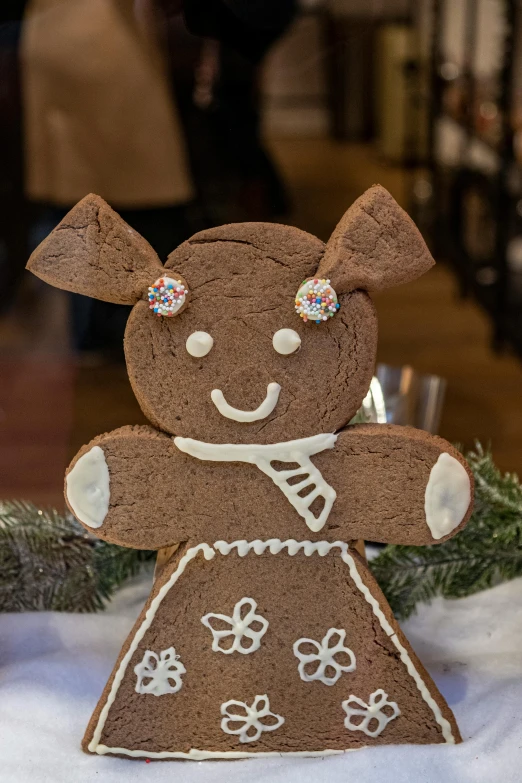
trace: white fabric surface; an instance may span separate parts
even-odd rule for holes
[[[148,593],[150,584],[141,578],[121,591],[105,613],[93,615],[46,613],[0,615],[0,782],[14,783],[82,783],[96,781],[115,783],[182,781],[186,783],[233,783],[247,779],[267,783],[346,783],[350,781],[381,781],[385,783],[497,783],[519,783],[522,779],[522,578],[460,601],[437,601],[403,625],[408,637],[454,711],[465,742],[458,746],[387,746],[323,758],[307,759],[277,758],[228,762],[150,762],[84,755],[78,747],[86,725],[125,638]]]

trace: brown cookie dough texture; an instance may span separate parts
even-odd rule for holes
[[[157,428],[176,435],[208,441],[269,444],[342,429],[357,411],[367,390],[374,367],[377,336],[376,314],[366,291],[407,281],[427,270],[433,261],[415,225],[385,190],[377,185],[358,199],[338,225],[327,245],[298,228],[262,223],[226,225],[198,233],[171,254],[164,268],[146,241],[135,232],[98,196],[88,195],[65,218],[33,254],[27,267],[45,280],[65,289],[119,303],[136,303],[127,323],[125,350],[131,384],[144,413]],[[331,278],[341,309],[326,324],[304,323],[294,312],[295,295],[302,281],[317,275]],[[149,310],[146,290],[163,273],[182,281],[189,289],[187,301],[174,318],[155,317]],[[244,410],[254,410],[263,402],[270,382],[282,386],[278,403],[267,419],[239,424],[222,416],[210,398],[213,390],[220,390],[229,405]],[[299,351],[284,356],[273,350],[273,333],[286,327],[297,331],[301,340]],[[213,340],[213,350],[199,359],[186,351],[186,339],[195,331],[209,332]]]
[[[391,195],[381,185],[375,185],[364,193],[348,210],[338,224],[330,239],[317,273],[321,277],[332,278],[332,285],[340,290],[359,288],[371,292],[409,282],[427,272],[433,266],[434,261],[417,227],[405,211],[401,209]]]
[[[377,329],[373,305],[365,292],[357,291],[340,297],[340,312],[325,325],[306,324],[294,314],[294,298],[303,270],[283,269],[255,247],[223,241],[187,245],[176,266],[191,286],[191,305],[176,319],[147,318],[146,303],[138,303],[129,318],[125,339],[125,348],[130,381],[143,412],[155,426],[173,434],[214,443],[275,443],[341,429],[357,411],[367,391],[374,369]],[[282,386],[276,409],[265,419],[249,423],[239,423],[222,416],[211,399],[211,391],[220,389],[231,406],[244,410],[254,410],[264,401],[268,385],[275,382]],[[273,334],[281,328],[291,328],[299,334],[302,344],[297,352],[284,357],[273,349]],[[202,358],[194,358],[186,351],[186,340],[195,331],[207,331],[214,340],[212,350]],[[293,230],[279,227],[282,238]]]
[[[463,527],[471,512],[472,476],[461,455],[446,441],[409,428],[378,425],[347,426],[366,394],[374,367],[377,337],[376,314],[367,292],[406,282],[428,270],[433,261],[415,225],[384,189],[377,185],[362,196],[343,217],[327,244],[296,228],[257,222],[224,226],[198,233],[172,253],[163,268],[152,248],[96,195],[81,201],[31,256],[30,270],[60,288],[119,303],[135,304],[126,328],[125,351],[130,380],[143,411],[155,427],[125,427],[95,439],[81,450],[69,468],[65,487],[85,526],[105,541],[164,552],[152,594],[125,645],[84,736],[85,751],[146,758],[203,758],[262,754],[339,752],[372,744],[460,742],[453,715],[399,630],[370,572],[347,543],[359,539],[418,545],[444,541]],[[295,313],[295,295],[304,279],[328,277],[341,305],[335,316],[320,324],[306,323]],[[190,290],[186,305],[172,318],[154,316],[147,302],[147,288],[163,274],[183,281]],[[266,418],[248,423],[223,416],[212,400],[212,392],[219,389],[230,408],[254,412],[265,399],[269,383],[281,386],[277,404]],[[273,336],[280,329],[294,329],[300,338],[299,350],[284,356],[273,349]],[[190,356],[185,345],[193,332],[208,332],[206,356]],[[266,708],[244,734],[249,709],[259,703]],[[313,436],[313,441],[274,449],[270,446]],[[340,643],[339,660],[330,648],[331,633]],[[249,638],[253,649],[238,648]]]
[[[35,249],[26,267],[43,280],[57,287],[106,301],[121,304],[134,304],[145,295],[148,287],[165,271],[153,248],[98,196],[90,194],[77,204],[42,243]]]
[[[348,427],[339,434],[335,447],[313,456],[312,460],[328,483],[336,489],[337,496],[324,527],[315,533],[311,531],[273,481],[254,465],[234,462],[209,462],[197,460],[179,450],[170,437],[146,426],[124,427],[95,439],[81,450],[70,466],[69,473],[80,457],[98,445],[103,451],[110,475],[110,505],[105,521],[96,531],[97,536],[113,543],[145,549],[159,549],[181,541],[205,542],[279,538],[318,541],[366,539],[380,542],[419,545],[435,543],[426,520],[425,496],[431,470],[442,453],[449,454],[465,466],[473,487],[473,477],[461,455],[445,440],[417,430],[389,425],[366,424]],[[471,504],[456,529],[436,543],[445,540],[463,527],[471,512]]]
[[[225,556],[218,551],[207,561],[201,551],[188,562],[172,589],[165,589],[188,549],[180,550],[162,575],[126,643],[85,734],[83,749],[126,756],[129,750],[140,757],[167,757],[174,753],[189,754],[193,749],[214,753],[312,753],[394,743],[427,743],[460,742],[460,736],[454,718],[433,682],[407,644],[370,573],[358,556],[351,551],[346,562],[335,548],[324,556],[299,552],[291,557],[285,548],[279,554],[250,552],[241,557],[235,549]],[[307,681],[300,676],[294,645],[301,638],[321,642],[330,629],[345,631],[344,645],[352,654],[353,670],[342,672],[336,682],[330,685],[318,679]],[[222,638],[213,650],[213,631],[201,621],[209,612],[231,618],[235,605],[246,596],[256,603],[255,612],[269,623],[255,651],[223,653],[231,647],[232,639]],[[257,695],[267,695],[271,712],[285,721],[274,731],[263,731],[257,740],[240,742],[239,737],[225,733],[222,727],[222,705],[232,699],[251,705]],[[157,655],[173,647],[186,672],[181,675],[179,691],[158,696],[137,692],[138,680],[135,670],[149,650]],[[401,711],[374,736],[345,726],[344,702],[354,695],[367,704],[371,695],[381,688]],[[345,666],[349,659],[346,652],[332,660]],[[222,619],[212,625],[220,630],[232,626]],[[305,672],[313,674],[318,662],[311,662]],[[375,604],[369,602],[362,591],[369,590]],[[313,652],[313,646],[304,644],[303,653]],[[408,671],[405,651],[416,677]],[[155,614],[147,629],[146,615]],[[251,647],[247,637],[242,639],[244,648]],[[106,716],[101,713],[107,703],[111,704]],[[159,607],[155,597],[163,594]]]

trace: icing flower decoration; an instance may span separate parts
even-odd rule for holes
[[[149,307],[157,316],[163,316],[172,317],[178,312],[185,302],[187,290],[184,284],[180,281],[165,276],[158,279],[153,285],[148,288],[148,293]]]
[[[312,639],[302,638],[296,641],[293,646],[294,655],[299,659],[298,671],[302,680],[308,682],[318,680],[328,686],[334,685],[338,680],[343,672],[353,672],[356,667],[356,660],[353,651],[343,645],[347,631],[331,628],[324,637],[320,643]],[[307,654],[299,649],[308,645],[312,647],[316,652]],[[344,655],[345,664],[343,664],[335,660],[336,655]],[[328,677],[327,670],[333,670],[333,674]],[[310,668],[314,669],[311,673]],[[313,666],[316,662],[317,666]]]
[[[200,621],[210,629],[213,635],[212,650],[230,654],[236,651],[243,654],[251,653],[260,648],[261,639],[266,632],[269,624],[267,620],[260,615],[254,613],[258,605],[253,599],[245,597],[236,603],[231,617],[223,614],[207,613]],[[221,640],[229,636],[233,637],[232,645],[226,648],[219,645]],[[216,624],[225,625],[224,629],[212,628],[212,622]],[[246,646],[242,644],[244,637],[252,641]],[[261,627],[256,630],[251,627],[253,623]],[[243,608],[247,608],[246,614],[242,617]]]
[[[342,706],[347,715],[344,724],[346,728],[355,731],[361,731],[371,737],[375,737],[379,735],[390,721],[398,717],[401,713],[397,703],[388,701],[388,696],[383,689],[379,689],[370,695],[369,704],[352,695],[346,700],[342,702]],[[362,721],[354,724],[352,720],[353,717],[362,717]],[[384,708],[388,708],[388,714],[383,712]],[[375,725],[371,729],[371,723]]]
[[[241,743],[257,741],[264,731],[273,731],[280,727],[285,721],[283,717],[270,711],[268,695],[256,695],[254,702],[250,707],[245,702],[230,700],[221,705],[221,713],[224,717],[221,722],[221,728],[226,734],[238,735]],[[242,724],[237,728],[231,729],[229,724]],[[231,711],[232,706],[236,709]]]
[[[334,316],[340,307],[335,290],[331,287],[329,279],[316,279],[304,280],[296,294],[295,309],[298,315],[302,318],[304,322],[312,321],[318,324]]]
[[[170,693],[175,693],[181,689],[182,685],[181,677],[187,670],[180,660],[173,646],[161,652],[159,656],[153,651],[147,650],[141,662],[135,666],[134,671],[138,678],[135,689],[137,693],[159,696]]]

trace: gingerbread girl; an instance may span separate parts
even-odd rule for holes
[[[125,332],[125,353],[132,388],[152,426],[128,426],[100,436],[80,450],[67,471],[65,493],[69,508],[86,528],[104,540],[130,547],[162,550],[163,556],[150,597],[125,644],[85,734],[84,749],[92,753],[154,759],[199,759],[278,755],[320,755],[387,743],[454,743],[461,740],[453,715],[397,625],[386,600],[354,545],[358,539],[418,545],[438,544],[458,532],[471,514],[473,478],[462,456],[445,440],[411,428],[368,424],[347,426],[366,394],[374,368],[377,334],[376,315],[368,293],[413,280],[434,263],[415,225],[383,188],[376,185],[359,198],[342,218],[327,244],[296,228],[262,223],[226,225],[198,233],[171,253],[164,267],[150,246],[96,195],[84,198],[32,255],[28,268],[52,285],[107,301],[134,305]]]

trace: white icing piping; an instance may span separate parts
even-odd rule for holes
[[[299,335],[294,329],[284,328],[275,332],[272,339],[273,346],[275,351],[282,355],[289,355],[298,349],[301,344],[301,339]]]
[[[165,694],[178,692],[182,687],[182,675],[186,673],[186,669],[176,652],[173,646],[157,654],[153,651],[147,650],[144,654],[142,661],[134,667],[134,671],[137,676],[135,691],[141,694],[152,694],[158,697]],[[170,685],[172,680],[175,685]]]
[[[180,560],[178,566],[169,579],[162,587],[151,603],[143,621],[134,638],[126,654],[122,659],[116,673],[106,702],[100,714],[96,728],[88,748],[92,752],[98,752],[97,748],[110,708],[114,701],[128,665],[141,640],[150,626],[163,599],[184,571],[187,565],[199,552],[203,553],[205,559],[210,560],[215,556],[215,550],[206,544],[202,543],[188,550]]]
[[[268,695],[256,695],[252,705],[233,699],[221,704],[221,714],[223,718],[221,722],[221,728],[224,733],[238,736],[241,743],[257,741],[263,732],[276,730],[285,723],[284,717],[270,711],[270,704]],[[262,722],[262,718],[271,716],[277,720],[274,724],[267,725]],[[245,714],[231,711],[233,707],[239,707]],[[241,723],[240,727],[235,729],[231,728],[230,723],[234,724]],[[248,732],[251,728],[255,729],[254,735]]]
[[[209,353],[213,346],[214,341],[212,337],[209,333],[201,331],[195,331],[186,339],[186,350],[192,357],[201,358],[205,356]]]
[[[245,597],[236,603],[231,616],[218,613],[208,613],[201,618],[201,622],[211,631],[213,637],[212,650],[221,652],[228,655],[237,651],[242,654],[251,654],[260,648],[262,638],[268,629],[269,623],[263,616],[255,613],[257,602],[251,598]],[[234,636],[232,645],[228,648],[219,646],[220,640]],[[212,627],[211,620],[217,620],[226,625],[225,629],[216,629]],[[255,622],[261,625],[261,629],[257,632],[249,626]],[[245,647],[242,643],[244,637],[251,640],[251,644]],[[246,606],[247,612],[242,617],[242,612]]]
[[[301,679],[306,682],[319,681],[328,686],[334,685],[344,672],[353,672],[356,668],[356,659],[352,650],[344,646],[346,634],[345,629],[330,628],[320,643],[313,639],[303,637],[295,641],[293,645],[294,655],[299,659],[298,670]],[[334,658],[338,653],[342,653],[349,658],[350,663],[346,665],[339,664]],[[304,653],[299,650],[300,646],[310,646],[315,649],[314,653]],[[306,666],[311,663],[317,663],[317,667],[312,674],[306,671]],[[333,669],[334,675],[326,675],[327,669]],[[335,637],[339,638],[337,642],[331,645],[331,640]]]
[[[361,731],[371,737],[379,736],[390,721],[396,719],[401,713],[397,703],[389,700],[388,695],[384,690],[379,689],[370,695],[368,704],[358,697],[352,694],[348,699],[342,702],[342,706],[346,713],[346,717],[344,724],[347,729],[354,731]],[[352,718],[357,716],[363,718],[362,722],[356,724],[352,722]],[[392,714],[388,715],[382,711],[386,706],[392,709]],[[374,730],[370,729],[370,725],[375,720],[378,725]],[[352,704],[358,705],[353,708]]]
[[[268,384],[266,397],[259,407],[253,411],[246,411],[235,408],[228,404],[221,390],[215,388],[211,393],[211,398],[219,412],[225,417],[235,421],[244,423],[257,421],[265,418],[272,413],[277,404],[281,388],[279,384],[273,382]]]
[[[257,555],[263,554],[267,550],[272,554],[279,554],[283,549],[287,549],[290,556],[293,556],[302,549],[306,557],[316,553],[320,556],[324,556],[330,552],[333,548],[340,548],[342,552],[346,551],[347,544],[339,541],[335,542],[321,541],[317,542],[305,541],[298,541],[291,539],[284,541],[274,538],[265,540],[256,539],[250,542],[246,540],[240,540],[230,543],[220,540],[214,543],[214,549],[223,555],[227,555],[235,548],[239,556],[244,558],[251,550]]]
[[[184,758],[198,760],[213,758],[237,758],[273,756],[306,756],[329,755],[345,752],[335,750],[292,752],[288,753],[272,752],[255,753],[236,751],[217,752],[192,749],[188,753],[164,751],[160,752],[140,751],[108,747],[99,743],[109,710],[114,701],[128,665],[143,636],[150,626],[162,600],[183,573],[188,563],[201,551],[208,561],[213,558],[217,552],[225,556],[235,549],[241,558],[253,551],[257,556],[268,550],[272,554],[278,554],[285,548],[291,557],[302,549],[306,557],[316,553],[323,557],[335,548],[341,549],[340,556],[349,568],[350,575],[356,586],[370,605],[382,628],[397,649],[400,657],[410,675],[414,680],[421,695],[432,711],[436,721],[441,728],[442,734],[447,743],[454,745],[455,741],[449,721],[445,718],[407,652],[380,608],[379,604],[361,578],[346,543],[341,541],[331,542],[323,541],[317,542],[273,539],[252,541],[240,540],[230,543],[223,541],[216,541],[213,548],[204,543],[189,549],[181,559],[176,569],[151,603],[142,624],[138,630],[114,677],[107,701],[102,709],[91,741],[88,746],[89,751],[103,755],[107,753],[152,758]]]
[[[136,750],[129,750],[122,748],[116,748],[99,745],[95,751],[100,755],[104,755],[108,753],[140,758],[161,759],[173,758],[197,761],[215,759],[235,759],[277,757],[314,757],[335,755],[360,750],[365,746],[340,750],[329,749],[314,751],[292,751],[288,752],[268,751],[264,752],[234,751],[206,751],[192,748],[188,753],[164,751],[159,752]]]
[[[342,559],[349,567],[350,574],[356,585],[372,608],[375,615],[378,619],[382,628],[389,637],[399,652],[400,657],[410,675],[414,680],[421,695],[432,711],[435,719],[441,728],[443,736],[447,743],[454,744],[455,742],[449,721],[443,716],[439,706],[431,694],[419,673],[414,666],[409,654],[400,641],[381,609],[379,604],[361,578],[352,557],[346,551],[341,554]]]
[[[309,458],[313,455],[335,446],[337,434],[325,433],[306,438],[275,444],[211,444],[188,438],[174,437],[174,443],[178,449],[200,460],[232,462],[243,462],[255,465],[275,483],[298,513],[305,521],[310,530],[317,533],[325,525],[336,497],[336,492],[325,480],[320,472]],[[293,469],[277,471],[271,465],[272,461],[296,463],[301,467]],[[317,518],[310,509],[314,499],[323,497],[324,505]],[[289,484],[287,480],[296,476],[303,476],[303,480],[295,484]],[[309,486],[312,490],[302,498],[298,493]]]
[[[431,470],[425,493],[425,512],[426,522],[431,532],[433,539],[438,540],[449,534],[460,524],[468,509],[471,499],[471,489],[469,476],[464,466],[447,452],[442,452]]]
[[[97,528],[102,525],[108,512],[110,497],[110,476],[104,452],[100,446],[94,446],[79,458],[66,478],[66,492],[68,501],[76,517],[86,525],[92,528]]]

